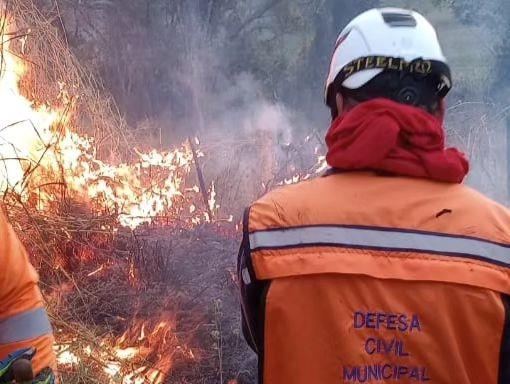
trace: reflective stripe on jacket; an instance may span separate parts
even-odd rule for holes
[[[8,354],[25,347],[34,347],[38,350],[33,361],[34,371],[37,372],[46,367],[55,368],[55,356],[53,350],[53,338],[51,326],[44,308],[41,294],[38,287],[38,276],[30,262],[26,250],[20,242],[0,209],[0,359],[6,358]]]
[[[273,191],[252,205],[246,218],[244,238],[239,260],[239,273],[243,298],[243,313],[245,336],[260,357],[261,380],[266,384],[283,383],[301,384],[312,383],[330,384],[374,382],[489,383],[510,383],[510,316],[508,312],[510,289],[510,214],[507,209],[463,185],[439,183],[420,179],[375,176],[371,173],[346,173],[331,175]]]

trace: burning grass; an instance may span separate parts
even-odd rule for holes
[[[281,174],[276,172],[271,152],[263,154],[267,177],[245,171],[236,159],[243,153],[272,147],[263,133],[251,143],[224,144],[223,152],[235,158],[228,161],[238,167],[215,173],[211,169],[217,166],[211,155],[205,165],[218,186],[222,210],[217,201],[214,183],[206,185],[198,159],[204,156],[200,144],[191,140],[169,151],[156,151],[149,147],[133,149],[131,143],[142,142],[129,132],[110,99],[97,81],[79,65],[58,32],[59,18],[58,7],[43,15],[32,0],[8,0],[1,2],[1,29],[0,102],[7,112],[0,119],[0,190],[3,194],[3,205],[15,229],[28,249],[41,276],[41,284],[55,328],[60,374],[64,383],[119,383],[126,384],[255,382],[256,364],[241,335],[234,266],[239,235],[235,224],[245,204],[271,186],[305,179],[322,168],[324,160],[321,156],[308,172],[298,172],[289,164],[283,164]],[[221,159],[221,152],[212,146],[206,149]],[[231,180],[246,188],[231,188]],[[238,175],[250,180],[245,185]],[[310,136],[304,144],[310,146]]]
[[[217,383],[220,378],[242,380],[246,383],[254,382],[254,359],[242,338],[239,327],[238,305],[233,267],[238,240],[234,227],[228,230],[215,224],[204,224],[191,229],[156,226],[145,226],[134,232],[128,229],[114,230],[117,225],[113,216],[99,216],[69,202],[58,216],[54,211],[49,217],[34,210],[18,211],[9,206],[8,212],[23,241],[30,249],[41,275],[42,285],[55,329],[60,374],[64,383]]]
[[[135,239],[123,239],[119,249],[127,245],[129,249],[122,251],[112,260],[103,260],[100,267],[90,271],[92,265],[96,266],[99,260],[73,272],[73,279],[53,288],[48,294],[50,306],[59,310],[55,316],[59,346],[68,345],[70,356],[76,356],[75,361],[65,362],[71,357],[64,355],[61,359],[65,382],[216,383],[220,377],[231,378],[252,373],[251,356],[240,334],[236,290],[231,269],[236,239],[220,237],[213,226],[176,233],[163,229],[146,231]],[[87,372],[89,381],[81,381]]]
[[[193,164],[201,153],[186,145],[168,152],[127,150],[128,137],[122,121],[98,84],[79,65],[32,2],[15,0],[2,3],[0,100],[5,110],[1,135],[2,168],[0,182],[6,212],[23,242],[28,248],[41,277],[41,284],[55,328],[60,373],[64,383],[180,383],[214,382],[231,374],[224,364],[225,339],[221,316],[221,302],[229,301],[230,311],[237,311],[234,289],[226,296],[217,289],[212,297],[203,293],[211,287],[210,280],[197,283],[195,274],[216,271],[221,282],[227,276],[229,286],[234,284],[225,266],[233,263],[232,237],[224,237],[221,254],[213,254],[203,235],[211,232],[218,239],[217,225],[210,224],[215,207],[213,190],[204,191],[189,183]],[[165,232],[160,234],[148,233],[149,224],[157,218],[165,223]],[[237,334],[235,354],[244,347]],[[208,259],[199,263],[204,270],[197,269],[197,257]],[[186,265],[190,265],[190,274],[182,274]],[[228,333],[239,326],[230,324]],[[211,265],[211,256],[218,265]]]

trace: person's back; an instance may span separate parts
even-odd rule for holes
[[[427,57],[399,59],[386,56],[356,55],[353,62],[334,55],[326,90],[327,99],[334,120],[327,136],[329,172],[323,177],[275,190],[254,203],[247,211],[238,268],[243,300],[243,322],[246,339],[259,356],[260,382],[297,384],[314,383],[414,382],[484,384],[510,383],[510,211],[460,183],[468,173],[468,162],[459,151],[444,148],[442,99],[451,86],[448,71],[441,66],[442,54],[437,45],[435,59]],[[356,33],[362,34],[365,23],[387,23],[390,29],[389,50],[394,49],[391,39],[404,44],[417,25],[435,37],[432,27],[417,13],[391,9],[370,11],[360,16],[341,33],[336,50],[348,50],[353,43],[349,39]],[[437,70],[416,74],[416,69],[435,66]]]
[[[504,294],[510,294],[510,215],[506,209],[464,186],[417,179],[380,176],[369,173],[336,173],[314,180],[276,190],[254,204],[250,209],[249,240],[251,259],[258,279],[269,281],[264,313],[264,383],[322,383],[392,381],[430,381],[434,383],[497,383],[504,359],[510,359],[510,354],[502,354],[503,333],[510,324],[505,308],[507,301]]]

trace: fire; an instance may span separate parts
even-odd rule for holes
[[[147,383],[155,384],[162,383],[172,367],[172,357],[176,350],[186,350],[186,357],[194,361],[195,357],[191,349],[183,347],[179,343],[174,331],[175,326],[172,319],[166,318],[158,322],[149,324],[149,321],[137,322],[118,339],[114,343],[114,353],[118,360],[116,361],[109,361],[104,368],[104,371],[113,377],[119,375],[122,370],[122,362],[129,362],[131,363],[139,361],[147,363],[151,356],[158,356],[158,360],[149,368],[146,364],[124,375],[122,382],[126,384]]]
[[[101,265],[100,267],[86,275],[89,277],[93,276],[99,273],[104,270],[105,265]]]
[[[186,181],[193,167],[194,161],[193,152],[187,143],[173,150],[161,152],[154,150],[144,151],[134,150],[134,160],[127,162],[109,163],[98,158],[94,137],[78,134],[72,124],[72,112],[78,99],[72,99],[65,90],[66,84],[60,84],[59,105],[52,106],[37,100],[39,107],[22,95],[19,84],[26,71],[24,61],[10,49],[15,41],[10,34],[2,34],[1,47],[3,59],[0,76],[0,100],[3,110],[0,120],[0,192],[10,191],[18,195],[23,203],[31,204],[41,210],[49,210],[59,199],[58,193],[65,189],[66,196],[87,203],[94,211],[117,213],[119,225],[133,229],[141,225],[151,223],[156,216],[163,216],[176,218],[186,211],[189,225],[212,220],[208,214],[217,210],[214,185],[211,185],[208,206],[199,211],[191,202],[198,199],[199,187],[186,185]],[[199,150],[196,156],[204,156]]]
[[[208,199],[208,203],[209,209],[213,212],[220,208],[216,201],[216,194],[214,182],[211,185],[210,194],[210,198]]]
[[[140,352],[140,348],[134,347],[127,347],[129,348],[122,349],[118,349],[114,352],[118,358],[122,360],[130,360],[137,356]]]
[[[68,349],[57,346],[55,351],[57,355],[57,361],[59,365],[77,365],[79,362],[79,357],[71,351],[68,350]]]
[[[168,375],[173,365],[172,359],[175,353],[179,353],[188,360],[196,360],[195,354],[191,348],[181,345],[174,331],[175,327],[172,315],[163,314],[163,319],[157,322],[141,321],[134,321],[132,326],[121,337],[114,339],[107,337],[101,342],[99,348],[88,345],[80,352],[87,356],[93,356],[95,361],[102,364],[102,371],[110,378],[109,383],[136,384],[161,384]],[[65,367],[76,367],[84,363],[69,345],[57,345],[55,348],[58,364]]]
[[[144,323],[141,328],[140,335],[138,339],[138,341],[141,341],[145,339],[145,323]],[[123,338],[125,337],[124,335]]]
[[[2,113],[0,117],[0,152],[4,160],[0,172],[0,190],[4,190],[9,186],[21,191],[21,185],[24,175],[23,162],[29,159],[36,160],[41,151],[41,139],[48,139],[49,134],[51,138],[50,128],[58,118],[58,112],[50,110],[46,107],[33,108],[33,104],[20,94],[18,84],[26,69],[21,60],[9,52],[11,35],[7,34],[2,34],[1,48],[2,52],[2,58],[0,74],[0,100],[2,104]],[[34,127],[38,127],[43,136],[39,138]]]
[[[310,169],[308,173],[303,172],[297,173],[291,177],[285,179],[277,185],[289,185],[293,184],[310,179],[313,177],[322,173],[329,167],[326,160],[326,156],[319,154],[318,148],[316,148],[315,153],[317,157],[315,165]]]

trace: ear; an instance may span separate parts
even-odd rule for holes
[[[336,99],[337,115],[338,116],[342,115],[344,111],[344,107],[345,103],[344,102],[344,98],[341,93],[337,93],[336,95]]]
[[[445,117],[446,111],[446,104],[445,99],[441,99],[440,101],[436,112],[435,115],[439,120],[443,121]]]

